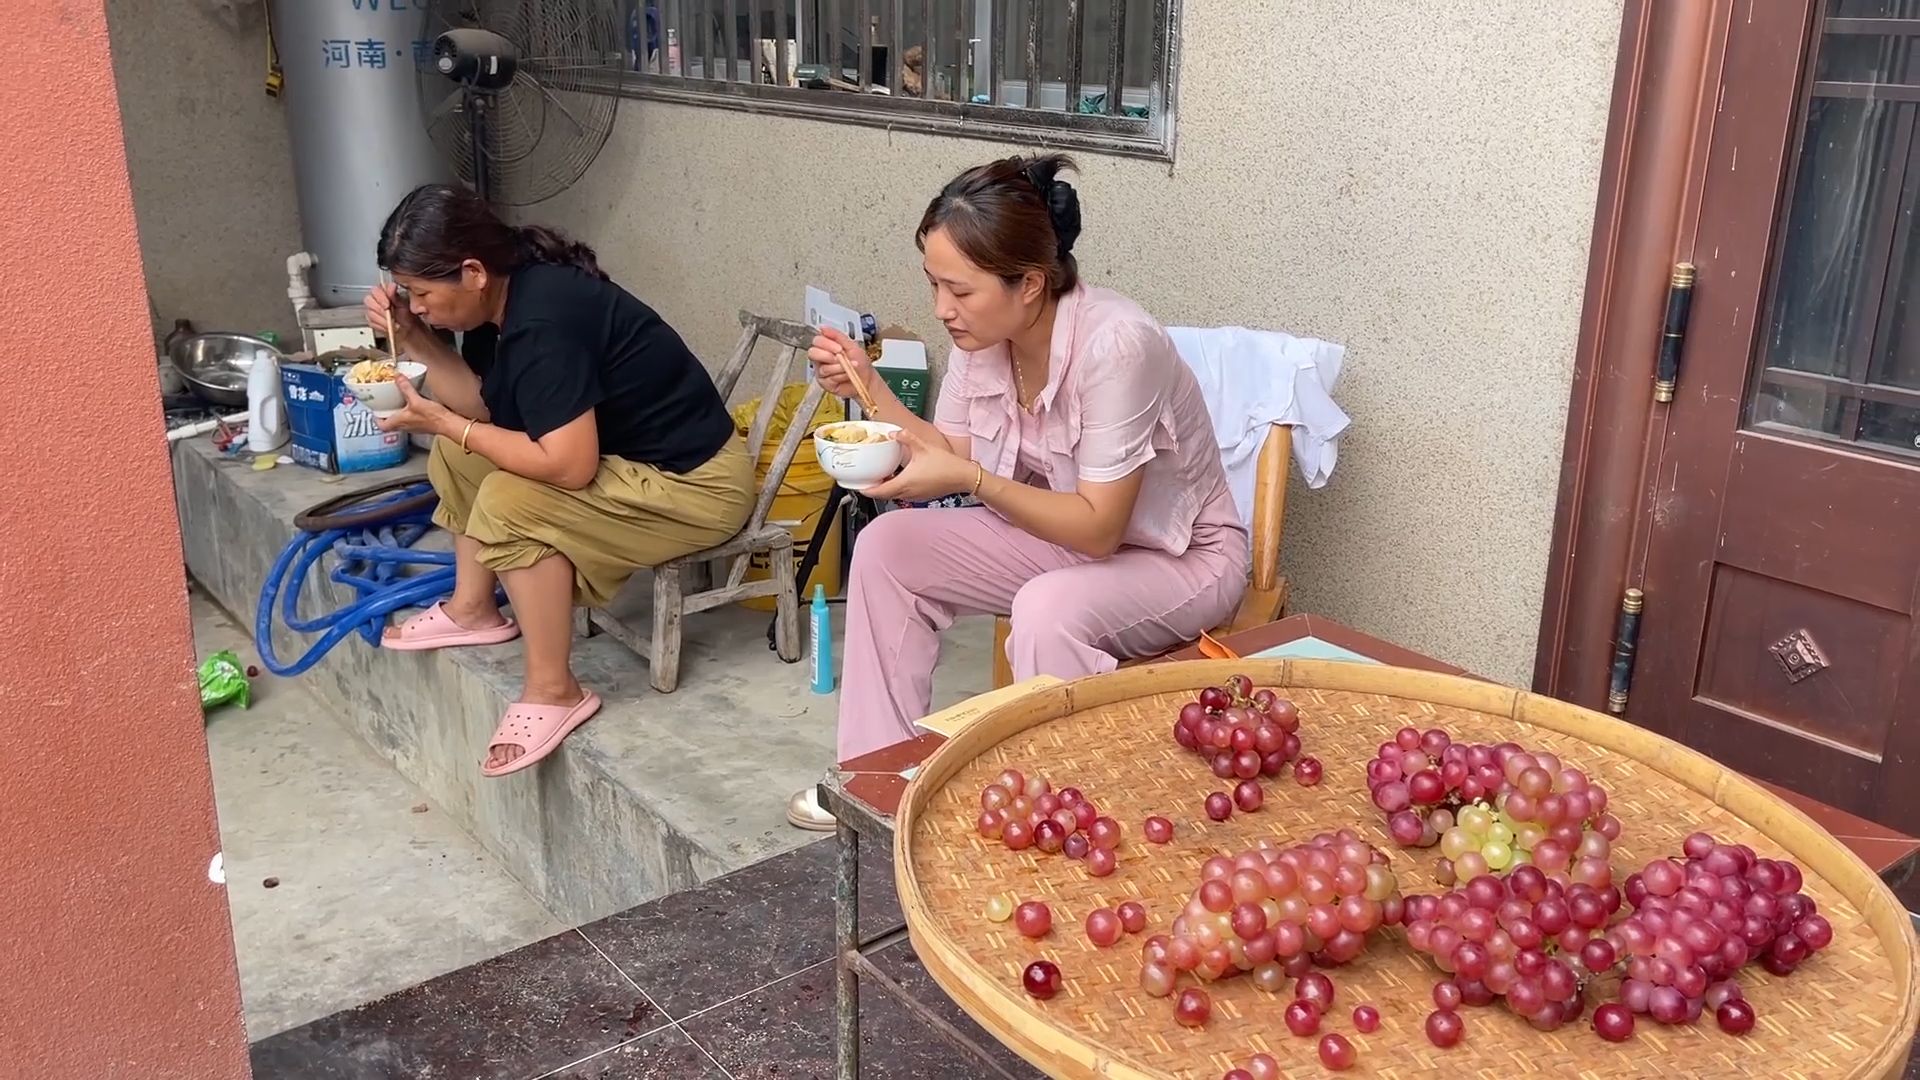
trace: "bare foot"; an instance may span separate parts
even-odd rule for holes
[[[571,707],[580,703],[585,697],[585,692],[576,681],[570,679],[565,686],[540,687],[530,684],[525,685],[518,701],[535,705],[554,705]],[[490,746],[485,764],[489,769],[500,769],[523,755],[524,748],[516,744],[496,744]]]

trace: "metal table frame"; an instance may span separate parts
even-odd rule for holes
[[[818,787],[820,802],[836,818],[836,863],[834,883],[835,1033],[836,1057],[835,1080],[860,1080],[860,988],[863,982],[889,995],[956,1049],[971,1058],[989,1074],[1011,1080],[1023,1080],[996,1060],[989,1049],[941,1016],[871,961],[871,954],[907,938],[904,922],[863,941],[859,931],[860,853],[863,836],[891,846],[894,833],[894,819],[846,792],[841,774],[834,770]]]

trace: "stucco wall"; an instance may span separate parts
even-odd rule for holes
[[[1247,324],[1343,341],[1351,347],[1339,398],[1355,419],[1331,487],[1291,500],[1284,566],[1295,582],[1296,609],[1322,612],[1497,678],[1523,682],[1531,668],[1576,332],[1620,19],[1620,0],[1475,0],[1414,4],[1376,0],[1186,0],[1178,161],[1174,167],[1081,154],[1086,228],[1079,249],[1087,278],[1129,292],[1170,324]],[[911,233],[928,197],[959,168],[1008,150],[1006,146],[695,108],[629,102],[603,155],[580,185],[530,214],[581,232],[620,279],[664,312],[711,361],[732,343],[736,307],[798,315],[801,285],[817,281],[848,302],[944,341],[929,309]]]
[[[268,50],[263,5],[238,5],[239,30],[191,0],[110,0],[106,3],[142,252],[162,333],[178,318],[190,318],[199,330],[277,331],[290,336],[295,326],[286,295],[285,258],[301,248],[288,138],[280,103],[263,92]]]
[[[5,700],[9,763],[0,793],[5,850],[0,879],[0,1076],[55,1080],[220,1080],[248,1075],[237,978],[224,889],[208,881],[208,863],[219,848],[203,724],[195,690],[189,615],[151,352],[141,266],[101,1],[13,8],[14,49],[0,92],[0,391],[0,542],[0,700]]]

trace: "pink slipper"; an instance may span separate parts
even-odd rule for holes
[[[400,623],[397,634],[381,637],[382,648],[399,651],[421,651],[460,646],[495,645],[513,640],[521,634],[516,623],[510,619],[500,626],[469,630],[460,626],[446,613],[443,603],[437,602],[423,612]]]
[[[531,766],[550,754],[573,731],[597,713],[603,703],[597,695],[588,690],[580,702],[572,706],[534,704],[519,702],[510,705],[490,740],[488,746],[518,745],[523,749],[522,755],[498,769],[482,765],[482,773],[489,777],[501,777]]]

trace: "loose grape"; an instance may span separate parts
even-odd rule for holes
[[[1380,1013],[1372,1006],[1363,1004],[1354,1009],[1352,1015],[1353,1024],[1358,1032],[1369,1035],[1377,1030],[1381,1022]]]
[[[1147,922],[1147,910],[1139,901],[1128,901],[1118,905],[1117,914],[1126,933],[1139,933],[1145,929]]]
[[[1004,894],[995,894],[988,899],[985,905],[985,915],[991,922],[1002,923],[1011,918],[1014,911],[1014,905],[1011,899]]]
[[[1450,1010],[1436,1010],[1428,1015],[1424,1024],[1426,1036],[1434,1046],[1444,1049],[1454,1047],[1464,1038],[1465,1032],[1464,1022],[1458,1012]]]
[[[1224,821],[1231,816],[1233,805],[1231,798],[1224,792],[1216,791],[1209,794],[1205,800],[1204,807],[1206,815],[1212,820],[1218,822]]]
[[[1031,938],[1043,937],[1050,931],[1052,923],[1051,911],[1045,903],[1038,901],[1027,901],[1017,907],[1013,916],[1016,929],[1024,936]]]
[[[1724,1031],[1735,1036],[1744,1035],[1751,1031],[1756,1021],[1756,1013],[1752,1005],[1743,999],[1736,998],[1724,1001],[1715,1012],[1716,1023]]]
[[[1283,1012],[1283,1021],[1290,1032],[1297,1037],[1308,1037],[1318,1032],[1321,1018],[1321,1011],[1309,1001],[1295,1000],[1288,1005]]]
[[[1052,998],[1060,988],[1062,980],[1060,971],[1056,965],[1046,960],[1038,960],[1028,964],[1023,973],[1022,982],[1027,993],[1037,999],[1044,1000]]]
[[[1356,1053],[1351,1043],[1340,1034],[1328,1034],[1321,1039],[1318,1045],[1318,1055],[1323,1066],[1332,1071],[1343,1071],[1351,1067],[1356,1061]]]
[[[1118,847],[1122,837],[1122,830],[1118,822],[1109,817],[1100,817],[1091,823],[1090,836],[1093,847],[1111,850]]]
[[[1325,975],[1318,972],[1312,972],[1299,978],[1295,987],[1296,999],[1312,1003],[1323,1013],[1333,1006],[1335,995],[1335,987],[1331,980]]]
[[[1143,826],[1143,833],[1148,841],[1155,844],[1165,844],[1172,840],[1174,832],[1173,824],[1169,819],[1159,816],[1152,816],[1145,819]]]
[[[1206,992],[1197,988],[1189,988],[1180,992],[1175,1005],[1175,1021],[1185,1027],[1201,1027],[1207,1023],[1211,1012],[1211,1002]]]
[[[1094,847],[1087,854],[1085,860],[1088,874],[1096,878],[1110,876],[1117,867],[1117,857],[1111,849]]]
[[[1033,844],[1033,832],[1024,822],[1017,820],[1009,820],[1004,827],[1002,840],[1008,849],[1015,851],[1025,850]]]
[[[1109,947],[1118,941],[1124,930],[1120,916],[1111,909],[1099,908],[1089,913],[1086,920],[1085,927],[1088,939],[1097,946],[1103,948]]]
[[[1253,1080],[1281,1080],[1282,1072],[1278,1061],[1271,1055],[1260,1053],[1252,1056],[1247,1062],[1245,1068]]]
[[[1171,965],[1153,962],[1148,962],[1142,966],[1140,983],[1143,990],[1151,997],[1162,998],[1170,995],[1175,985],[1176,973]]]
[[[1092,847],[1092,843],[1084,833],[1076,832],[1067,836],[1062,844],[1061,851],[1066,857],[1077,860],[1084,858]]]
[[[1632,1037],[1634,1029],[1634,1013],[1627,1005],[1619,1003],[1607,1003],[1595,1009],[1592,1021],[1593,1029],[1604,1039],[1611,1042],[1622,1042]]]
[[[1254,781],[1249,779],[1243,781],[1235,787],[1233,794],[1234,803],[1242,812],[1251,812],[1259,809],[1263,802],[1264,796],[1263,789]]]
[[[1318,759],[1311,756],[1306,756],[1298,759],[1294,764],[1294,775],[1297,782],[1304,786],[1314,786],[1321,782],[1323,774],[1323,768]],[[1340,1038],[1337,1036],[1329,1036],[1328,1038]],[[1341,1040],[1344,1046],[1345,1041]]]

